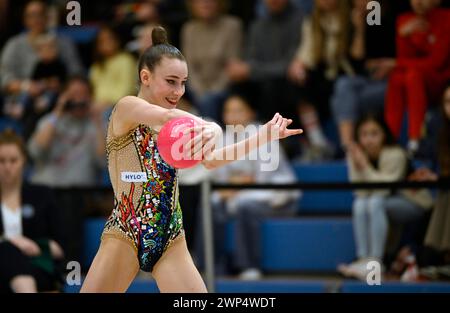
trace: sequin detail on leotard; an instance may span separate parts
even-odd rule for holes
[[[115,203],[114,210],[106,223],[102,238],[109,236],[125,239],[132,244],[137,251],[140,267],[144,271],[152,271],[154,265],[174,240],[184,235],[181,210],[178,200],[178,183],[177,170],[166,163],[161,157],[158,151],[155,138],[156,134],[149,126],[139,125],[136,129],[123,137],[110,139],[107,144],[108,165],[115,195]],[[145,172],[147,176],[146,182],[125,182],[121,180],[120,172]]]

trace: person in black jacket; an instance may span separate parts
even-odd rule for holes
[[[64,259],[63,243],[63,226],[58,217],[58,210],[51,190],[45,187],[30,185],[23,181],[23,174],[26,161],[26,151],[22,139],[12,131],[8,129],[0,134],[0,195],[1,203],[0,226],[0,292],[25,292],[52,291],[57,289],[58,273],[56,261]]]

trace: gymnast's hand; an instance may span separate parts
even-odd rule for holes
[[[184,150],[187,155],[184,156],[187,158],[191,158],[195,160],[203,159],[210,155],[214,151],[216,144],[218,140],[222,135],[222,130],[218,124],[211,122],[205,122],[201,125],[186,129],[183,133],[187,134],[193,131],[196,135],[184,145]]]
[[[287,127],[293,122],[292,119],[288,119],[284,117],[278,113],[276,113],[273,118],[262,127],[260,134],[264,136],[268,136],[269,141],[272,140],[277,140],[286,138],[294,135],[298,135],[304,132],[302,129],[288,129]]]

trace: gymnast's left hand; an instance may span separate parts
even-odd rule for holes
[[[303,129],[289,129],[287,127],[294,122],[290,119],[284,118],[280,113],[276,113],[273,118],[262,127],[262,133],[260,130],[260,135],[267,136],[268,141],[275,140],[283,139],[285,138],[303,133]]]

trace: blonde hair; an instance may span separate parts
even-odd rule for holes
[[[339,23],[338,46],[336,52],[335,58],[337,59],[345,57],[349,41],[350,24],[349,19],[349,4],[347,0],[337,0],[338,5],[337,11]],[[313,55],[315,64],[319,64],[324,54],[323,53],[324,31],[321,25],[321,18],[323,13],[318,5],[317,0],[315,0],[314,8],[312,14],[312,32],[314,40],[313,47]]]

